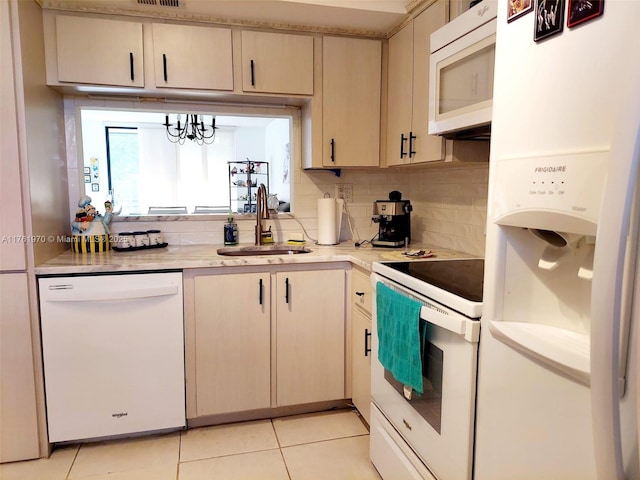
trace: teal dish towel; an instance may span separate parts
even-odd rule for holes
[[[397,381],[421,394],[423,393],[422,369],[419,327],[420,312],[422,305],[417,301],[405,296],[379,282],[376,285],[376,297],[378,348],[378,357],[382,365],[391,372]]]

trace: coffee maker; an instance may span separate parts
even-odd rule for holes
[[[393,191],[389,193],[389,200],[378,200],[374,202],[373,214],[372,221],[379,224],[379,232],[376,239],[371,241],[373,246],[384,247],[400,247],[411,242],[410,214],[412,207],[409,200],[401,200],[402,194],[398,191]]]

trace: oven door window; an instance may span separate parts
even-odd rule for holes
[[[442,395],[444,356],[444,352],[439,348],[429,341],[430,331],[434,327],[421,319],[419,325],[420,333],[423,385],[423,395],[413,391],[411,400],[406,400],[403,391],[403,385],[394,378],[391,372],[385,369],[384,374],[385,379],[434,429],[439,435],[441,431]]]

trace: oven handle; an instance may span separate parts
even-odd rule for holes
[[[427,322],[452,332],[458,335],[463,335],[465,340],[471,343],[478,343],[480,334],[480,322],[462,318],[453,318],[428,307],[425,306],[421,307],[420,318]]]
[[[420,312],[420,319],[442,328],[458,335],[462,335],[467,342],[471,343],[478,343],[480,336],[480,321],[468,319],[463,317],[452,317],[433,308],[422,306]],[[370,282],[375,292],[377,282],[385,283],[377,273],[370,274]],[[403,293],[401,287],[398,293]],[[374,303],[374,311],[375,309],[375,301]]]

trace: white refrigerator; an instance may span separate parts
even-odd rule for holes
[[[475,480],[526,479],[638,479],[637,358],[640,283],[637,235],[640,218],[637,185],[640,151],[640,0],[570,1],[555,11],[556,0],[536,0],[531,12],[508,20],[508,0],[500,0],[497,32],[483,313],[479,358],[474,473]],[[535,42],[536,16],[543,34],[555,18],[562,22],[562,30]],[[586,17],[594,17],[568,27],[567,18]]]

